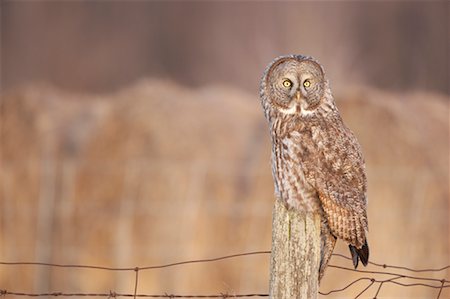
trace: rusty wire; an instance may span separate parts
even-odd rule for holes
[[[228,294],[224,293],[203,295],[163,294],[138,294],[139,276],[139,272],[142,271],[166,268],[189,264],[214,262],[222,260],[253,255],[270,254],[270,251],[254,251],[206,259],[189,260],[167,264],[138,267],[129,267],[121,268],[76,264],[64,264],[33,262],[0,262],[0,265],[7,266],[41,266],[65,268],[78,268],[111,271],[135,271],[134,293],[118,293],[110,290],[108,293],[81,293],[59,292],[36,293],[12,291],[4,289],[0,289],[0,296],[5,297],[9,295],[15,296],[38,297],[98,297],[117,298],[121,297],[144,298],[239,298],[262,297],[269,297],[268,293]],[[354,298],[358,298],[367,292],[375,286],[378,286],[373,298],[377,298],[380,293],[383,286],[387,284],[393,284],[403,287],[422,287],[438,289],[437,299],[441,296],[443,289],[450,288],[450,280],[445,278],[439,279],[428,277],[423,277],[394,272],[397,270],[407,271],[415,273],[438,272],[450,269],[450,265],[434,269],[416,269],[400,266],[369,262],[372,266],[385,269],[391,269],[394,271],[379,271],[359,270],[336,265],[329,265],[328,267],[346,271],[361,273],[365,275],[370,274],[372,275],[358,278],[352,281],[345,286],[337,289],[319,292],[319,294],[326,296],[335,293],[342,292],[362,282],[368,282],[365,286]],[[413,283],[400,282],[401,278],[418,281]],[[334,256],[350,260],[350,258],[340,254],[333,254]],[[389,276],[385,279],[376,278],[377,275]]]

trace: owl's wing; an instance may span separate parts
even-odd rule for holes
[[[356,267],[359,256],[363,263],[367,265],[368,255],[368,249],[366,237],[368,226],[366,208],[367,204],[366,193],[366,179],[364,161],[359,144],[351,131],[343,126],[333,126],[314,132],[317,142],[313,140],[316,155],[303,155],[301,159],[304,173],[309,184],[315,187],[332,234],[338,238],[342,239],[349,243],[351,253]]]

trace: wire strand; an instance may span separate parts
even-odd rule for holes
[[[109,271],[135,271],[134,288],[133,293],[119,293],[110,290],[109,293],[55,292],[40,293],[22,292],[4,289],[0,289],[0,296],[4,297],[8,295],[15,296],[38,297],[98,297],[117,298],[121,297],[144,298],[239,298],[262,297],[269,297],[269,294],[265,293],[229,294],[224,293],[188,295],[184,294],[138,294],[139,282],[139,271],[159,269],[198,263],[210,263],[229,259],[252,256],[253,255],[266,255],[271,253],[271,251],[252,251],[247,252],[222,256],[213,258],[190,260],[158,265],[154,265],[141,267],[110,267],[79,264],[67,264],[32,262],[7,262],[1,261],[0,265],[7,266],[38,266],[78,269],[87,269]],[[444,278],[440,279],[429,277],[414,276],[409,273],[402,273],[397,271],[405,271],[415,273],[424,273],[428,272],[437,273],[445,270],[450,269],[450,265],[439,268],[417,269],[401,266],[384,264],[373,262],[368,263],[374,267],[385,269],[390,269],[393,271],[371,270],[361,270],[335,265],[329,265],[328,267],[337,269],[343,271],[348,271],[371,276],[359,277],[347,283],[345,286],[327,291],[322,291],[318,293],[325,296],[335,293],[340,293],[353,288],[365,281],[368,282],[360,292],[355,291],[356,295],[354,298],[359,298],[370,290],[376,288],[375,294],[373,298],[377,298],[386,284],[392,284],[401,287],[421,287],[435,289],[439,289],[436,298],[440,298],[444,289],[450,288],[450,280]],[[340,254],[333,254],[333,256],[346,259],[346,260],[352,260],[348,257]],[[385,276],[385,279],[378,277]],[[408,282],[408,280],[416,282]]]

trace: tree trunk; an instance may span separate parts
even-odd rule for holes
[[[317,298],[318,294],[318,280],[320,257],[320,214],[306,213],[292,209],[288,210],[282,202],[277,199],[273,210],[272,245],[270,272],[270,298],[281,299],[297,298],[304,299],[310,299]]]

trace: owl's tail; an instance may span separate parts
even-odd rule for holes
[[[355,270],[358,266],[358,262],[360,259],[364,266],[367,266],[369,258],[369,249],[368,245],[367,240],[366,240],[363,246],[359,249],[352,245],[348,245],[351,253],[354,266]]]
[[[328,229],[328,227],[327,226],[325,230],[323,226],[322,225],[321,240],[321,256],[319,270],[319,284],[324,275],[326,269],[329,261],[332,255],[335,245],[336,241],[336,237],[331,234]]]

